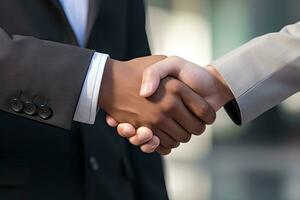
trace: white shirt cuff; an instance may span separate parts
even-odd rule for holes
[[[86,78],[81,92],[80,97],[75,113],[73,120],[76,121],[83,123],[90,124],[94,124],[95,122],[97,111],[98,100],[100,89],[103,74],[106,62],[109,56],[107,54],[95,53],[90,64]]]

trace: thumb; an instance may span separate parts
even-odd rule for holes
[[[147,97],[148,97],[154,94],[158,87],[161,79],[165,78],[167,76],[172,76],[176,78],[178,78],[179,71],[181,70],[180,59],[181,58],[173,57],[169,57],[152,65],[146,69],[144,70],[143,75],[141,88],[140,92],[140,96]]]
[[[106,123],[111,127],[116,127],[119,123],[112,117],[108,115],[106,117]]]

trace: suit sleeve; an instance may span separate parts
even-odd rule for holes
[[[220,73],[224,77],[235,96],[235,100],[225,105],[225,109],[233,121],[239,125],[246,123],[252,120],[300,90],[300,23],[284,27],[280,32],[268,34],[257,38],[251,41],[216,61],[212,63]]]
[[[43,123],[59,127],[66,129],[70,129],[82,86],[92,57],[94,53],[93,51],[80,48],[69,45],[36,39],[37,38],[15,35],[10,35],[0,28],[0,110],[14,115],[17,117],[23,117]]]

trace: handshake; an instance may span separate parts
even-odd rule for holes
[[[181,143],[185,143],[189,141],[193,135],[200,135],[205,131],[206,125],[212,124],[215,119],[217,111],[228,102],[234,98],[231,91],[222,77],[213,66],[202,67],[177,57],[152,56],[134,59],[126,62],[118,61],[111,59],[107,62],[102,80],[98,105],[102,109],[108,114],[106,121],[111,127],[116,127],[120,136],[128,139],[133,145],[140,146],[141,150],[146,153],[151,153],[155,151],[163,155],[169,154],[173,148],[177,148]]]

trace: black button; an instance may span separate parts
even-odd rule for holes
[[[52,112],[51,108],[45,105],[41,105],[39,108],[38,113],[39,117],[43,119],[48,119],[52,116]]]
[[[15,112],[19,113],[23,111],[24,105],[22,101],[18,98],[13,98],[15,99],[12,99],[10,103],[11,109]]]
[[[99,168],[98,162],[97,162],[96,158],[92,156],[92,157],[89,158],[90,165],[93,171],[97,171]]]
[[[30,101],[26,101],[24,104],[24,112],[28,115],[32,116],[36,114],[37,109],[35,104],[34,103]]]

